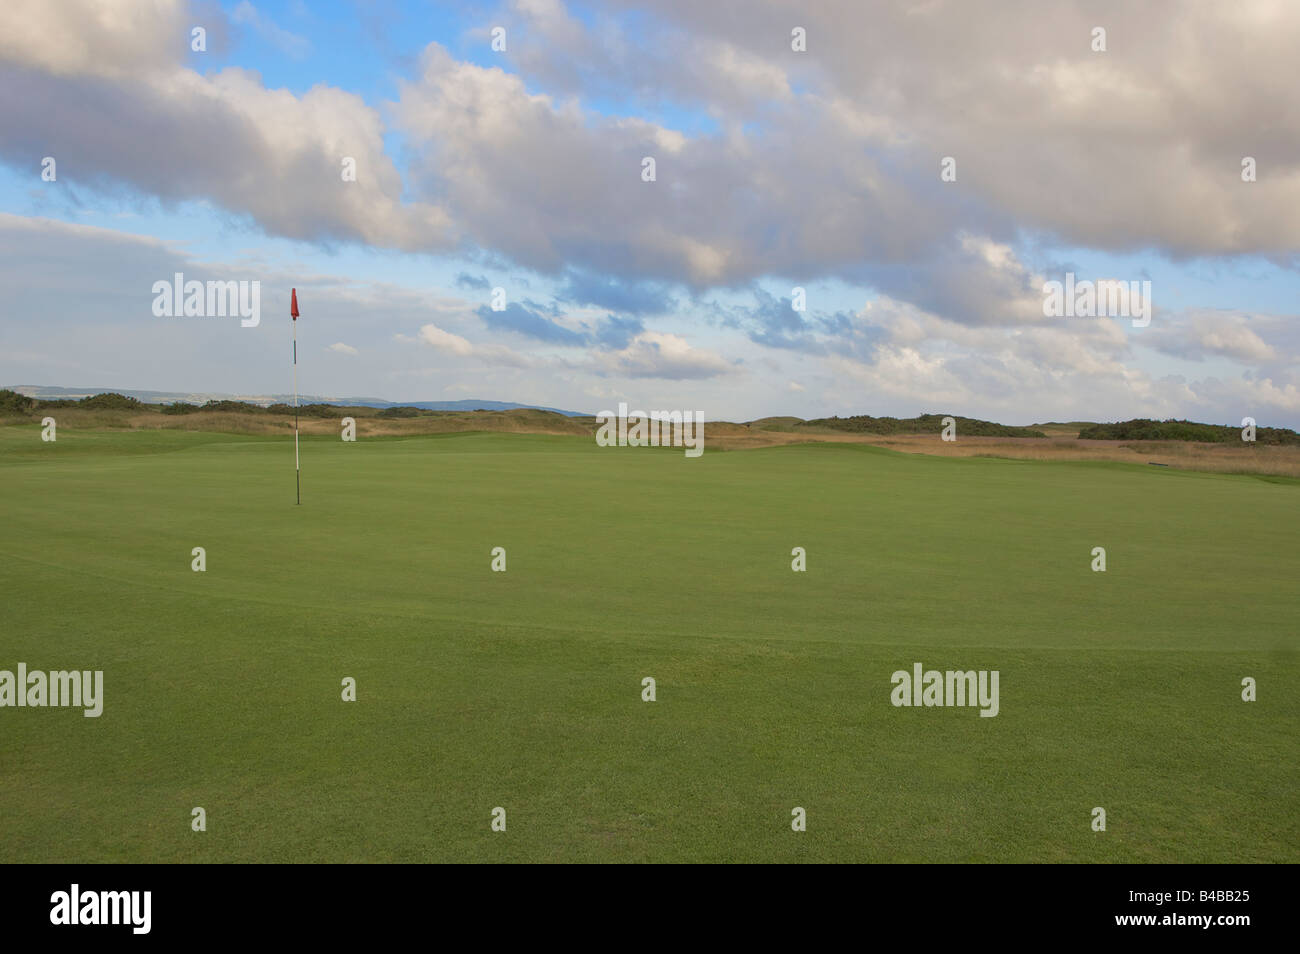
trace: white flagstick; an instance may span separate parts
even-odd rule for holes
[[[301,504],[300,493],[300,473],[299,440],[298,397],[296,373],[296,314],[292,319],[293,327],[293,367],[294,389],[295,429],[295,461],[296,477],[297,505]],[[296,300],[296,289],[294,295]]]

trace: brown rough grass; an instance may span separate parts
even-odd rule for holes
[[[960,437],[954,442],[941,442],[937,435],[890,435],[870,439],[869,443],[905,452],[960,457],[985,456],[1040,460],[1101,460],[1143,464],[1156,463],[1179,469],[1213,472],[1283,476],[1300,478],[1300,447],[1270,445],[1140,441],[1081,440],[1067,437],[1029,438]]]

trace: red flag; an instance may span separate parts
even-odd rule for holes
[[[296,288],[291,289],[291,316],[295,321],[299,316],[299,312],[296,294]]]

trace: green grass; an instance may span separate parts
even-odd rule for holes
[[[1297,674],[1300,484],[1134,466],[924,457],[857,445],[803,445],[687,458],[678,450],[599,448],[586,438],[472,434],[380,441],[304,440],[304,505],[295,508],[292,441],[221,434],[59,431],[57,444],[42,444],[37,425],[0,427],[1,667],[104,669],[104,716],[57,709],[0,709],[0,861],[925,861],[1300,862]],[[928,668],[999,669],[1001,714],[890,706],[890,674],[920,661]],[[489,572],[492,547],[508,548],[508,573]],[[1107,573],[1090,572],[1091,547],[1107,547]],[[790,572],[791,547],[807,548],[808,572]],[[790,831],[791,807],[807,808],[808,832]],[[489,831],[492,807],[507,808],[507,833]],[[358,702],[339,700],[344,675],[358,679]],[[207,809],[208,832],[190,831],[191,807]],[[1259,702],[1241,702],[1240,681],[1258,679]],[[207,548],[207,573],[190,571],[192,547]],[[640,680],[655,676],[659,701],[642,703]],[[1089,830],[1092,807],[1107,808],[1108,831]]]

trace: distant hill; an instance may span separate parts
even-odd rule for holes
[[[425,410],[456,411],[490,410],[499,411],[517,409],[542,410],[570,417],[587,417],[592,415],[585,412],[577,412],[550,407],[488,400],[472,400],[409,402],[391,402],[366,398],[339,398],[319,402],[347,406],[364,406],[380,408],[401,407],[412,407]],[[278,396],[276,401],[281,402],[287,399],[283,396]]]
[[[65,387],[14,385],[6,389],[43,401],[63,400],[73,401],[108,393],[115,393],[149,404],[171,404],[181,402],[200,406],[211,401],[234,401],[266,407],[271,405],[293,403],[292,394],[246,395],[212,392],[169,392],[96,387]],[[488,400],[476,400],[395,402],[373,397],[330,397],[302,394],[298,395],[299,404],[321,404],[354,407],[413,407],[426,410],[455,411],[529,409],[544,410],[570,417],[591,416],[587,413],[526,404]]]

